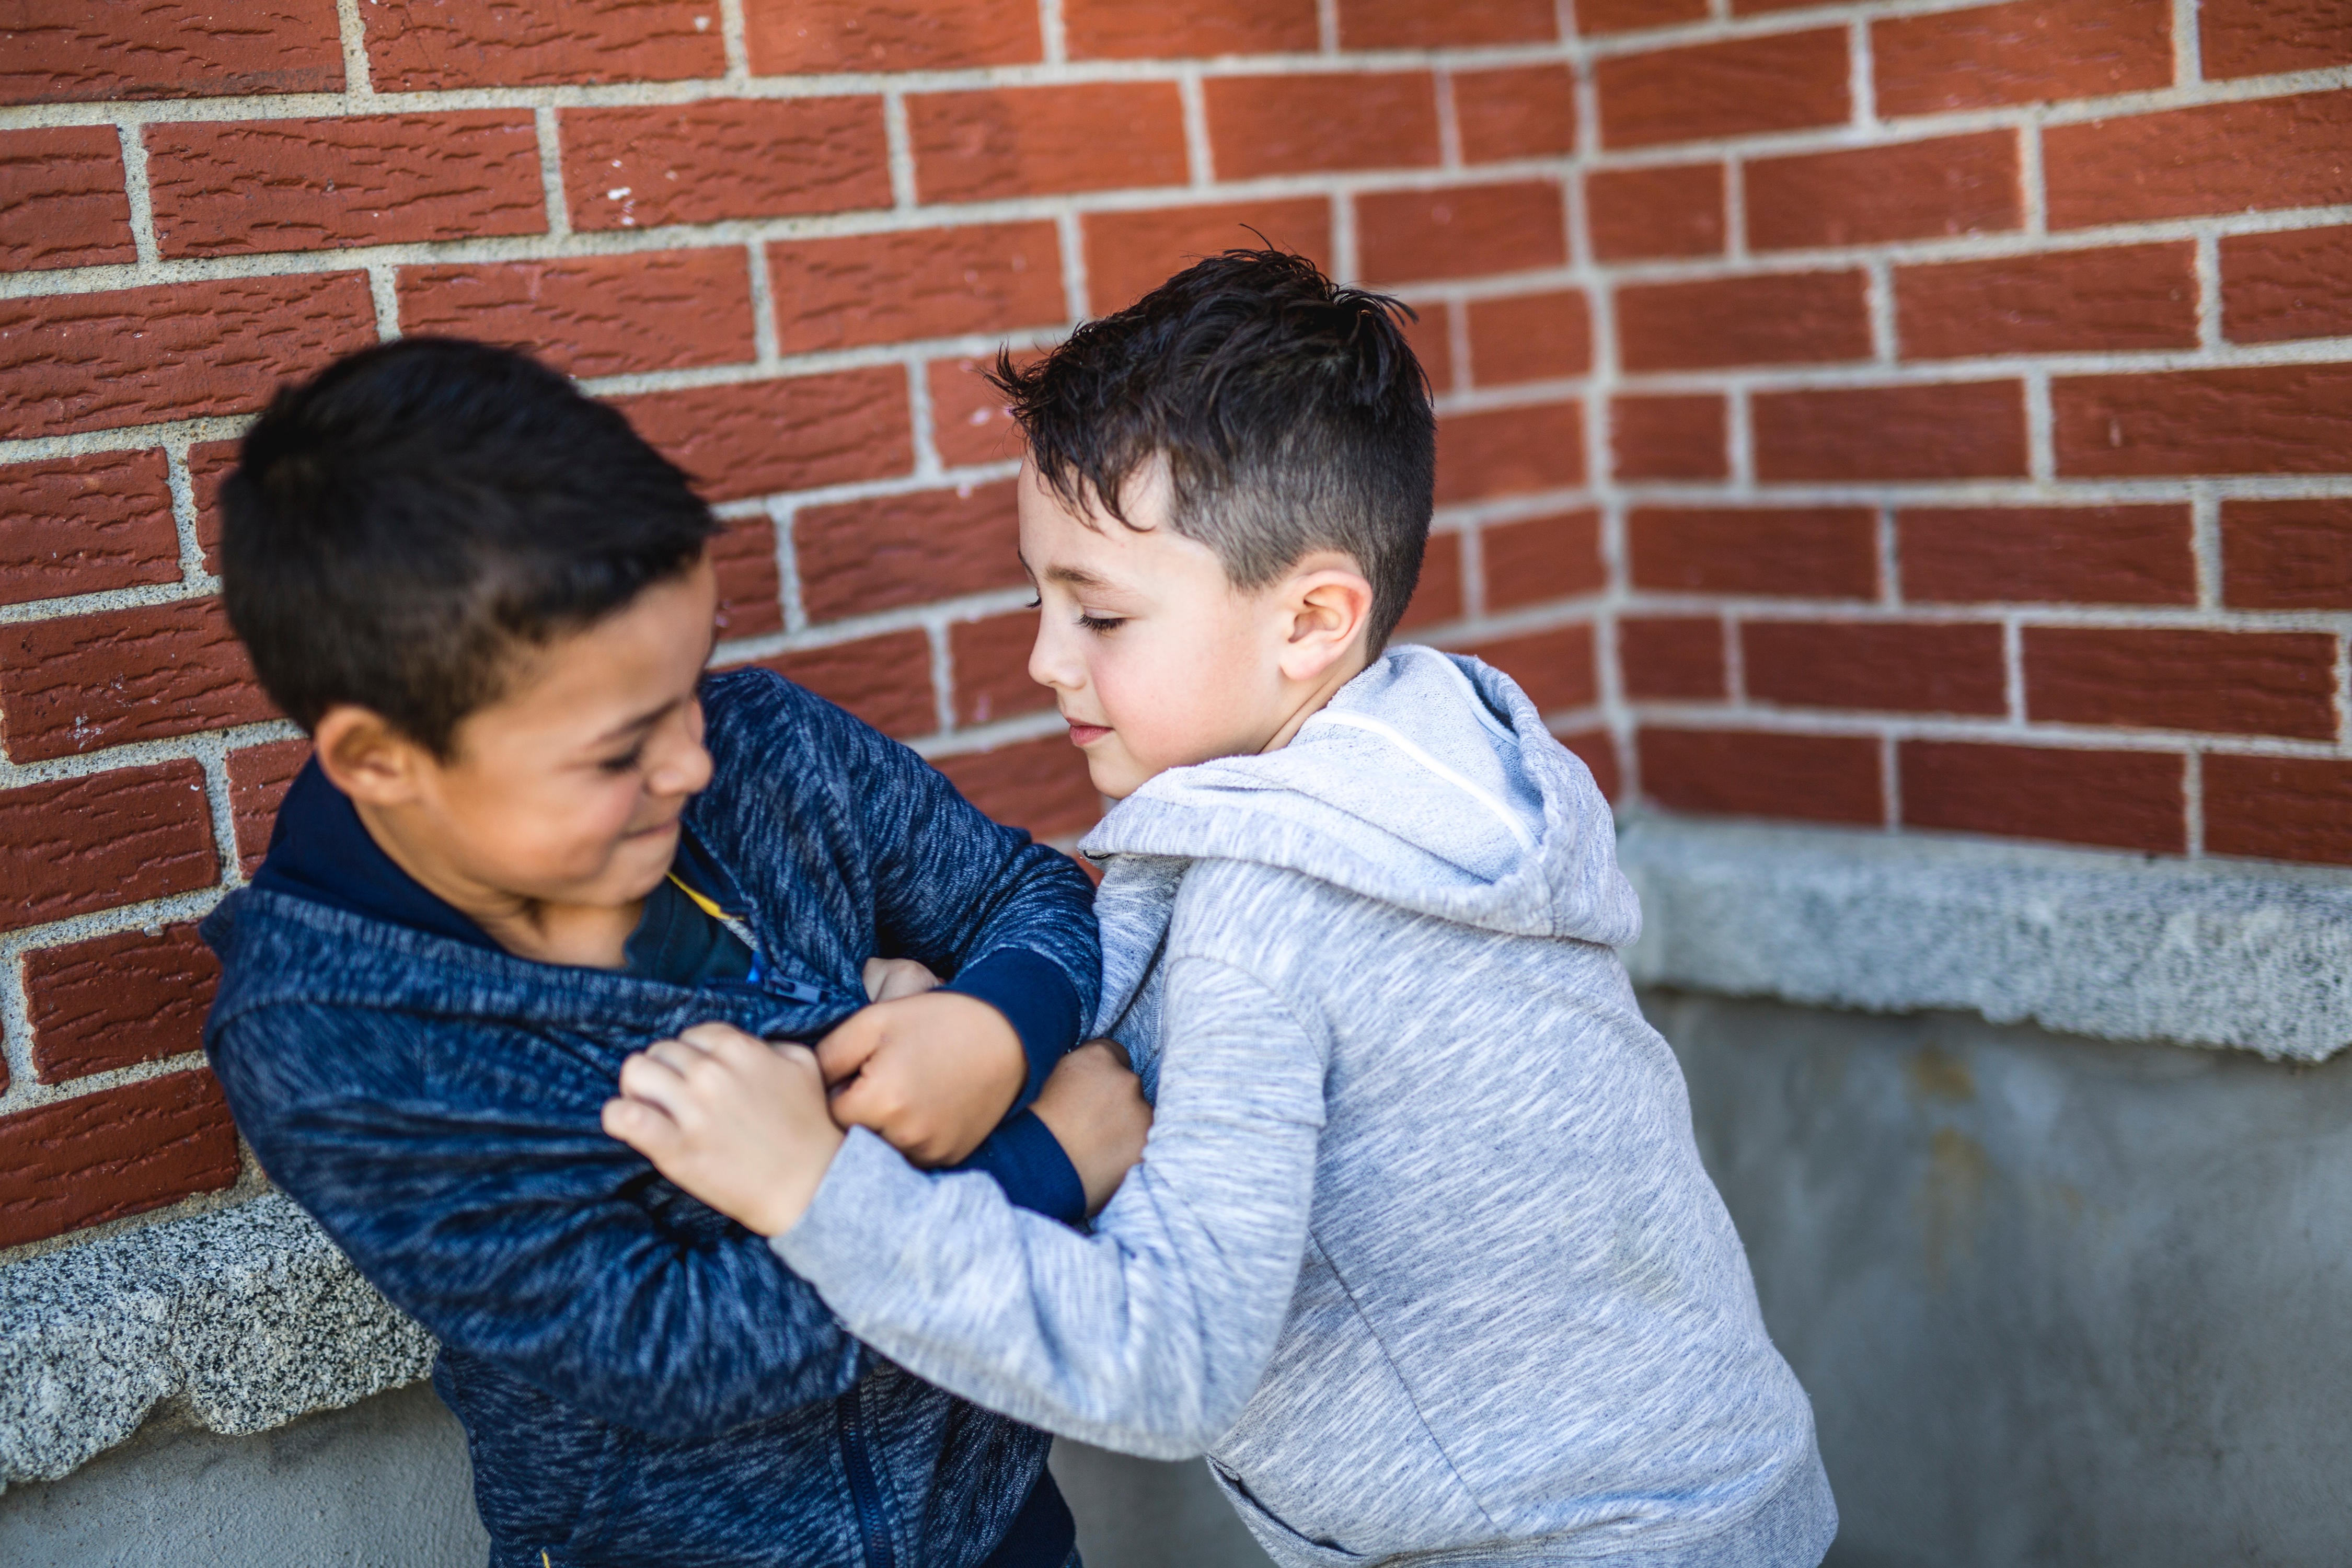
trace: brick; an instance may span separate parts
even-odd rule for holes
[[[206,571],[217,576],[221,568],[218,556],[223,521],[220,499],[221,489],[236,464],[242,443],[230,440],[193,444],[188,450],[187,463],[197,508],[196,531]]]
[[[1882,115],[1914,115],[2015,103],[2070,100],[2168,87],[2174,79],[2169,7],[2163,0],[2014,0],[2008,4],[1876,21],[1871,31],[1875,100]]]
[[[1202,84],[1205,110],[1216,174],[1223,179],[1246,179],[1274,174],[1436,165],[1440,156],[1433,78],[1426,71],[1212,78]]]
[[[2198,286],[2193,271],[2193,247],[2185,241],[1895,268],[1897,337],[1904,358],[1932,359],[1997,353],[2032,353],[2194,347],[2198,341]]]
[[[1058,323],[1068,318],[1056,228],[1050,220],[776,242],[768,247],[780,340],[786,353],[809,353],[927,338],[1008,331]]]
[[[1904,741],[1897,747],[1902,821],[1908,826],[2093,845],[2164,854],[2181,854],[2187,848],[2184,758],[2175,753]]]
[[[2352,334],[2352,226],[2311,230],[2225,237],[2220,242],[2223,335],[2234,342],[2252,342]]]
[[[751,69],[760,75],[923,70],[1030,62],[1043,58],[1042,39],[1034,0],[896,0],[887,7],[863,0],[745,0],[745,26]]]
[[[572,224],[580,230],[598,231],[885,208],[892,204],[887,136],[879,97],[847,96],[776,100],[716,100],[678,105],[562,110],[558,120],[565,194]]]
[[[2175,628],[2039,627],[2022,633],[2027,714],[2034,720],[2329,739],[2336,733],[2335,685],[2337,638],[2317,633],[2253,633]]]
[[[2102,475],[2352,472],[2352,364],[2323,364],[2180,372],[2163,374],[2060,377],[2053,382],[2053,446],[2060,473]]]
[[[1613,803],[1622,794],[1622,772],[1613,738],[1607,731],[1596,728],[1557,731],[1557,739],[1584,764],[1602,795]]]
[[[1548,180],[1479,186],[1360,194],[1356,198],[1360,262],[1366,281],[1382,283],[1496,274],[1562,266],[1567,260],[1565,205],[1559,185]]]
[[[2221,505],[2222,600],[2233,607],[2271,610],[2352,608],[2352,500],[2335,499],[2258,501],[2225,500]]]
[[[573,376],[588,377],[751,361],[756,354],[748,265],[740,247],[724,247],[605,257],[401,268],[396,278],[402,331],[458,335],[522,348]]]
[[[1597,36],[1664,26],[1706,19],[1710,14],[1707,0],[1574,0],[1575,24],[1580,35]]]
[[[1432,48],[1545,41],[1559,36],[1553,0],[1465,0],[1451,5],[1433,6],[1421,0],[1339,0],[1339,38],[1342,49]]]
[[[214,883],[218,872],[202,771],[194,762],[177,761],[0,790],[0,929],[16,929],[119,905],[194,890]]]
[[[839,644],[777,655],[758,663],[849,711],[883,732],[903,738],[930,733],[939,728],[932,680],[929,637],[919,629],[909,629]]]
[[[1841,27],[1681,47],[1603,58],[1593,67],[1603,143],[1616,149],[1781,132],[1843,122],[1851,114],[1847,36]]]
[[[1849,246],[2015,229],[2023,222],[2015,133],[2005,130],[1927,141],[1750,162],[1744,172],[1749,244],[1759,249]]]
[[[2001,628],[1993,624],[1748,621],[1739,628],[1746,688],[1749,699],[1793,706],[1994,716],[2007,711]]]
[[[1637,735],[1643,795],[1671,810],[1877,826],[1885,816],[1877,742],[1869,738],[1775,733],[1768,731],[1644,728]]]
[[[432,5],[371,5],[362,9],[372,84],[378,92],[714,78],[724,75],[726,63],[718,0],[560,0],[556,3],[518,6],[509,0],[439,0]]]
[[[111,1089],[75,1097],[0,1118],[0,1247],[15,1247],[168,1205],[199,1193],[233,1186],[241,1170],[236,1134],[216,1079],[201,1070],[169,1074]]]
[[[221,971],[192,923],[180,923],[152,934],[136,930],[58,947],[33,950],[25,955],[25,978],[34,1068],[41,1082],[54,1083],[200,1050],[203,1018]]]
[[[1759,477],[1768,480],[1820,479],[1874,480],[1939,478],[2022,477],[2028,471],[2022,386],[2013,379],[1979,383],[1844,388],[1760,394],[1750,404]]]
[[[1875,519],[1869,510],[1858,508],[1741,509],[1636,508],[1627,519],[1632,584],[1654,591],[1784,596],[1870,598],[1878,593]]]
[[[1548,65],[1454,73],[1452,80],[1456,128],[1464,159],[1470,163],[1570,155],[1576,150],[1577,132],[1573,79],[1564,66]]]
[[[1441,506],[1479,499],[1581,485],[1585,476],[1580,405],[1571,402],[1454,413],[1438,420],[1436,499]]]
[[[1328,198],[1310,197],[1084,215],[1081,223],[1087,274],[1087,311],[1097,315],[1125,307],[1193,261],[1229,248],[1258,247],[1262,241],[1329,265],[1332,215]]]
[[[1591,369],[1591,331],[1588,301],[1582,291],[1572,289],[1474,300],[1466,306],[1473,374],[1480,386],[1580,375]]]
[[[1399,630],[1410,630],[1458,619],[1465,613],[1464,560],[1461,534],[1454,532],[1435,532],[1428,537],[1415,590],[1398,624]]]
[[[363,274],[338,273],[236,279],[0,300],[0,436],[20,438],[209,416],[235,415],[258,408],[283,378],[316,370],[333,356],[375,342],[373,310]]]
[[[6,50],[0,54],[0,102],[14,103],[341,90],[345,80],[335,0],[239,0],[233,26],[223,26],[223,9],[209,0],[142,0],[93,6],[79,0],[33,0],[12,6],[6,24]]]
[[[1055,706],[1054,691],[1029,678],[1027,667],[1037,632],[1038,617],[1033,611],[957,623],[950,627],[950,650],[954,677],[957,723],[975,726]]]
[[[1622,396],[1611,400],[1610,414],[1613,471],[1620,479],[1720,479],[1728,477],[1726,404],[1719,395],[1705,394]]]
[[[179,551],[163,452],[149,449],[109,452],[0,467],[0,603],[17,603],[179,580]]]
[[[1171,82],[1108,82],[919,94],[907,99],[916,184],[923,202],[978,201],[1038,195],[1183,184],[1188,178],[1188,158],[1178,88]]]
[[[1316,0],[1195,0],[1183,6],[1135,5],[1132,0],[1065,0],[1062,10],[1066,47],[1072,58],[1207,58],[1216,56],[1315,51],[1319,36]]]
[[[1025,581],[1018,558],[1018,530],[1013,482],[1009,481],[884,497],[803,509],[794,520],[793,535],[803,604],[813,619],[820,621],[1021,584]]]
[[[234,122],[164,122],[146,128],[150,191],[158,247],[165,258],[187,258],[541,233],[547,228],[536,133],[529,112],[487,111]]]
[[[932,362],[927,368],[933,444],[943,463],[950,467],[997,462],[1019,458],[1026,447],[1022,433],[1008,411],[1003,396],[983,376],[989,362],[967,358]]]
[[[256,721],[273,714],[215,597],[12,624],[0,630],[0,711],[10,757],[17,762],[77,754],[117,744]]]
[[[1088,775],[1084,756],[1065,736],[1052,736],[984,751],[935,758],[934,763],[971,804],[993,819],[1023,828],[1040,839],[1066,840],[1080,836],[1102,816],[1102,802]]]
[[[1484,525],[1480,531],[1486,607],[1494,612],[1559,598],[1600,592],[1607,584],[1600,552],[1600,526],[1597,512],[1582,510]]]
[[[906,377],[895,365],[816,375],[774,379],[643,395],[614,400],[645,437],[695,478],[707,499],[721,500],[901,475],[912,466],[912,440]]]
[[[311,754],[311,744],[306,737],[245,748],[228,752],[226,763],[236,844],[245,876],[251,877],[264,860],[283,796]]]
[[[1764,275],[1620,287],[1616,294],[1620,354],[1624,368],[1636,373],[1753,364],[1825,363],[1867,359],[1872,352],[1864,276],[1858,271]]]
[[[1407,302],[1412,313],[1402,325],[1407,342],[1422,368],[1433,393],[1441,394],[1454,387],[1458,378],[1452,351],[1451,309],[1444,301],[1418,300]]]
[[[1724,169],[1720,163],[1709,163],[1593,171],[1586,175],[1586,213],[1594,256],[1604,261],[1721,255],[1726,242]]]
[[[1539,711],[1548,713],[1592,706],[1599,699],[1591,626],[1580,623],[1553,629],[1463,646],[1458,651],[1472,653],[1513,677]]]
[[[2194,604],[2198,595],[2189,510],[2184,505],[1906,509],[1896,515],[1898,563],[1904,598],[1918,601],[1957,603]]]
[[[2352,863],[2352,763],[2331,760],[2209,754],[2201,761],[2206,853],[2339,864]]]
[[[2315,69],[2352,64],[2352,12],[2342,0],[2203,0],[2199,8],[2200,65],[2205,78],[2214,79]]]
[[[1722,622],[1715,616],[1698,617],[1632,617],[1619,620],[1616,630],[1618,655],[1625,696],[1633,700],[1717,700],[1727,696],[1726,637]]]
[[[13,271],[136,261],[119,137],[110,126],[44,127],[0,132],[0,269]]]
[[[781,633],[784,628],[774,524],[770,518],[760,516],[731,521],[710,543],[709,553],[715,568],[718,595],[717,624],[721,639],[728,640]]]
[[[2206,105],[2042,130],[2048,224],[2053,228],[2352,202],[2352,159],[2344,152],[2352,136],[2352,91],[2337,91]]]

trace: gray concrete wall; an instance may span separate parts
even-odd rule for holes
[[[488,1545],[470,1502],[470,1476],[462,1429],[427,1384],[419,1384],[249,1436],[226,1436],[167,1416],[151,1422],[133,1437],[58,1480],[19,1484],[0,1496],[0,1563],[17,1568],[481,1568]],[[1160,1464],[1062,1443],[1052,1461],[1079,1523],[1081,1550],[1090,1568],[1263,1568],[1266,1562],[1200,1463]]]
[[[2293,1067],[2232,1052],[2088,1040],[1958,1015],[1871,1016],[1652,990],[1643,1004],[1685,1062],[1701,1149],[1747,1243],[1769,1328],[1810,1391],[1843,1521],[1833,1568],[2287,1565],[2339,1568],[2352,1558],[2352,1057]]]

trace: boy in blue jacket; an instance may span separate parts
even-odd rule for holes
[[[226,608],[267,691],[313,736],[314,755],[288,794],[265,866],[204,924],[225,965],[205,1048],[259,1161],[388,1298],[441,1338],[435,1384],[466,1426],[494,1568],[630,1563],[1057,1568],[1073,1558],[1071,1521],[1044,1468],[1047,1437],[919,1383],[866,1352],[758,1237],[682,1193],[597,1125],[620,1061],[648,1041],[711,1025],[814,1044],[833,1076],[835,1111],[929,1166],[965,1163],[1028,1209],[1076,1222],[1131,1163],[1147,1116],[1134,1089],[1091,1056],[1056,1071],[1097,997],[1098,953],[1087,880],[1066,858],[983,817],[914,753],[771,672],[706,676],[715,610],[708,508],[619,416],[521,355],[452,341],[411,340],[359,353],[280,395],[248,435],[224,498]]]

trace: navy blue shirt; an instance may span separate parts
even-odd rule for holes
[[[362,829],[321,862],[292,848],[321,821],[293,809],[264,875],[222,901],[202,928],[223,962],[205,1046],[237,1121],[272,1182],[303,1206],[376,1288],[441,1342],[435,1384],[466,1426],[494,1568],[612,1568],[651,1563],[749,1568],[1050,1568],[1069,1547],[1067,1515],[1044,1481],[1046,1436],[934,1389],[866,1352],[760,1238],[687,1195],[601,1130],[599,1113],[627,1054],[701,1021],[723,1022],[763,1038],[817,1039],[864,1004],[861,964],[873,955],[912,957],[966,990],[1032,978],[1020,998],[1066,1019],[1061,1048],[1073,1045],[1100,986],[1089,882],[1066,858],[981,816],[909,750],[771,673],[709,677],[702,688],[715,776],[685,812],[690,840],[726,880],[724,907],[751,932],[759,967],[740,983],[683,986],[624,972],[530,963],[505,952],[412,882],[388,878],[359,898],[350,868],[381,854]]]

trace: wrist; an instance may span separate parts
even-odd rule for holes
[[[748,1228],[770,1240],[793,1228],[813,1204],[847,1137],[841,1129],[828,1124],[812,1133],[803,1157],[798,1158],[781,1181],[772,1184],[753,1213],[746,1216]]]

